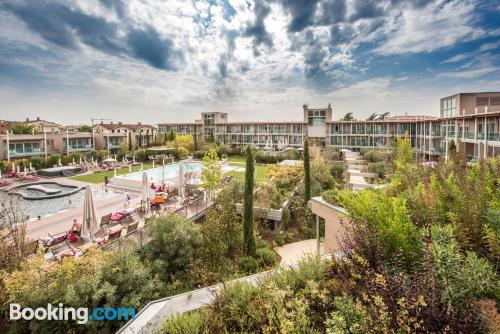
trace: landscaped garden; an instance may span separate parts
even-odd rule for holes
[[[110,180],[114,175],[114,170],[108,170],[106,171],[97,171],[90,174],[84,174],[71,177],[69,178],[71,179],[84,182],[91,183],[103,183],[106,177]],[[116,174],[121,175],[129,173],[129,169],[130,168],[126,167],[116,169]],[[137,171],[141,169],[141,165],[139,164],[130,167],[132,171]],[[148,162],[149,163],[143,163],[143,168],[148,169],[153,167],[152,163]]]
[[[498,274],[500,255],[500,158],[481,161],[469,167],[464,156],[454,152],[447,163],[442,162],[435,168],[413,163],[413,154],[406,141],[401,140],[394,155],[394,171],[388,180],[389,186],[383,190],[364,190],[356,193],[336,188],[327,192],[326,199],[347,209],[351,218],[345,221],[340,241],[341,256],[330,260],[323,260],[316,257],[305,260],[295,269],[281,269],[256,286],[245,283],[234,284],[219,294],[214,303],[198,311],[181,315],[164,322],[163,331],[171,333],[203,333],[239,332],[290,333],[497,333],[500,323],[498,310],[500,299],[500,283]]]
[[[344,222],[340,242],[339,256],[332,259],[308,258],[295,268],[279,269],[254,287],[246,282],[229,286],[218,295],[214,303],[197,311],[180,315],[165,322],[162,331],[168,333],[224,333],[228,332],[305,333],[494,333],[499,327],[500,282],[498,274],[500,255],[500,158],[477,162],[470,166],[459,153],[450,153],[450,160],[431,167],[414,163],[414,156],[408,139],[400,139],[393,153],[380,162],[376,152],[365,152],[370,163],[389,162],[381,177],[389,185],[382,190],[344,191],[342,162],[320,158],[310,159],[306,148],[302,164],[296,167],[278,166],[271,162],[256,162],[258,151],[251,148],[232,148],[237,154],[222,153],[224,145],[208,145],[204,150],[203,186],[215,201],[199,224],[172,213],[149,219],[148,228],[151,241],[138,250],[124,242],[118,252],[95,250],[80,258],[67,258],[59,262],[48,263],[41,254],[26,259],[22,258],[23,234],[14,214],[1,217],[10,224],[13,248],[5,242],[0,243],[0,300],[2,314],[6,315],[10,302],[37,309],[57,301],[76,308],[84,305],[91,308],[113,305],[127,305],[140,309],[149,301],[276,267],[279,259],[271,246],[316,237],[316,220],[307,204],[310,197],[322,195],[328,202],[345,208],[350,216]],[[112,331],[123,325],[123,321],[90,322],[82,326],[71,322],[46,322],[34,321],[13,323],[9,330],[16,332],[50,333],[56,331]],[[280,208],[286,200],[284,218],[275,234],[264,234],[259,216],[254,218],[254,207]],[[219,161],[225,154],[230,164],[246,168],[241,176],[222,186]],[[241,216],[235,209],[237,203],[244,203]],[[258,174],[259,166],[265,166],[260,180]]]

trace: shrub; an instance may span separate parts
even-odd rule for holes
[[[434,226],[431,229],[431,235],[432,241],[430,249],[435,264],[438,281],[441,285],[443,289],[443,298],[453,305],[458,305],[463,306],[474,299],[481,299],[487,297],[500,298],[500,291],[497,285],[498,278],[490,263],[484,259],[478,257],[476,253],[472,252],[468,252],[464,255],[460,251],[458,244],[455,239],[455,233],[453,227],[449,226],[442,227]]]
[[[37,170],[44,168],[45,168],[45,162],[43,158],[34,156],[35,157],[31,157],[30,160],[29,160],[33,167],[34,168]]]
[[[384,157],[380,151],[374,150],[370,150],[363,154],[363,158],[369,162],[374,163],[380,162],[384,161]]]
[[[181,216],[174,214],[156,217],[151,222],[149,228],[154,239],[140,250],[143,258],[149,265],[155,273],[159,274],[163,280],[168,281],[174,276],[179,279],[185,278],[187,269],[194,259],[199,257],[199,253],[201,242],[200,226]]]
[[[241,256],[239,260],[239,264],[240,268],[243,272],[247,274],[251,274],[256,272],[258,268],[258,263],[256,259],[250,256]]]
[[[196,312],[192,312],[180,314],[168,319],[162,326],[161,331],[162,333],[177,334],[191,334],[204,333],[209,325],[209,320],[208,315],[206,311],[202,309],[202,310]]]
[[[368,190],[355,193],[348,191],[339,191],[337,198],[339,204],[347,210],[358,226],[366,224],[367,232],[360,236],[368,238],[365,244],[371,244],[370,238],[377,236],[383,246],[380,250],[382,261],[387,264],[391,264],[397,266],[403,265],[406,269],[411,271],[418,270],[423,251],[423,247],[420,232],[416,226],[411,222],[409,213],[406,206],[406,202],[400,198],[391,198],[385,192]],[[368,258],[370,254],[364,254]]]
[[[275,241],[278,246],[283,246],[286,242],[286,237],[285,232],[281,231],[280,231],[276,234]]]
[[[335,297],[333,304],[336,310],[332,312],[329,318],[327,319],[326,324],[327,333],[342,333],[359,334],[368,333],[370,328],[369,323],[369,315],[364,305],[358,301],[354,302],[351,297],[345,295],[341,297]]]
[[[369,172],[377,174],[379,178],[383,179],[385,177],[386,171],[386,167],[387,163],[385,162],[373,162],[368,164],[367,168]]]
[[[182,147],[180,147],[175,151],[176,157],[179,161],[180,160],[186,159],[189,153],[189,152],[186,148]]]
[[[199,159],[199,160],[203,159],[206,153],[206,151],[204,150],[196,150],[198,151],[194,151],[193,156],[195,159]]]
[[[337,191],[333,189],[332,189],[324,191],[322,194],[321,193],[323,199],[327,202],[333,205],[337,205],[336,197],[337,195]]]
[[[136,161],[140,162],[144,162],[147,161],[148,157],[146,150],[142,149],[139,149],[134,152],[134,153]]]
[[[258,248],[256,251],[256,256],[261,262],[264,266],[273,266],[276,260],[276,255],[274,251],[272,249],[268,248]]]
[[[344,179],[344,167],[343,162],[333,162],[331,166],[330,171],[331,174],[335,179],[337,183],[342,183]]]

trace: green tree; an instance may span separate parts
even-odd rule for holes
[[[305,185],[304,194],[304,199],[306,202],[310,200],[311,196],[311,181],[310,164],[309,147],[308,140],[307,137],[304,141],[303,150],[304,158],[303,156],[304,162],[304,187]]]
[[[253,201],[254,179],[254,161],[253,152],[249,144],[246,149],[246,161],[245,184],[244,201],[243,224],[244,250],[244,254],[247,256],[255,256],[256,249],[254,236],[253,225],[254,221],[253,212]]]
[[[166,130],[164,133],[164,142],[163,142],[165,146],[167,144],[168,140],[168,133]]]
[[[409,136],[405,135],[396,139],[396,145],[395,164],[398,169],[402,169],[413,162],[413,150]]]
[[[380,114],[377,119],[378,120],[385,120],[390,114],[390,112],[386,112],[381,114]]]
[[[179,134],[175,136],[175,146],[178,150],[181,146],[182,147],[191,152],[192,151],[194,150],[194,145],[193,136],[189,134]]]
[[[217,148],[211,145],[203,158],[204,164],[201,177],[202,182],[202,186],[207,192],[208,197],[209,201],[213,200],[216,191],[220,185],[221,180],[222,176],[222,170],[220,165],[218,164],[219,158],[217,154]]]
[[[77,129],[78,132],[92,132],[92,126],[86,125],[80,125]]]
[[[355,120],[353,116],[353,113],[351,112],[348,113],[347,112],[341,120],[342,121],[353,121]]]
[[[132,140],[131,133],[132,132],[128,131],[128,150],[131,151],[132,151]]]
[[[153,240],[141,249],[142,256],[150,268],[161,277],[163,281],[170,282],[175,279],[186,281],[189,266],[199,255],[199,249],[201,242],[201,235],[199,226],[185,217],[173,213],[165,216],[155,217],[150,224],[149,228],[152,234]]]
[[[32,126],[32,125],[21,123],[15,123],[9,126],[9,130],[14,134],[31,134],[34,132],[36,135],[38,132],[39,131]]]
[[[149,129],[147,129],[146,132],[146,146],[149,147],[150,147],[150,142]]]
[[[456,145],[454,140],[452,139],[451,139],[448,145],[448,151],[455,152],[456,150]]]

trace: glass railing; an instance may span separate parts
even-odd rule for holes
[[[42,149],[34,149],[30,150],[24,150],[26,151],[18,150],[9,150],[9,154],[12,156],[21,156],[36,155],[40,154],[44,152]]]

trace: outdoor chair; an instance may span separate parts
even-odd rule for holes
[[[113,240],[120,238],[122,231],[122,229],[119,229],[119,230],[111,232],[106,236],[102,239],[98,241],[98,245],[104,245]]]
[[[128,225],[126,228],[125,235],[126,236],[137,230],[139,222],[137,221],[133,223]]]

